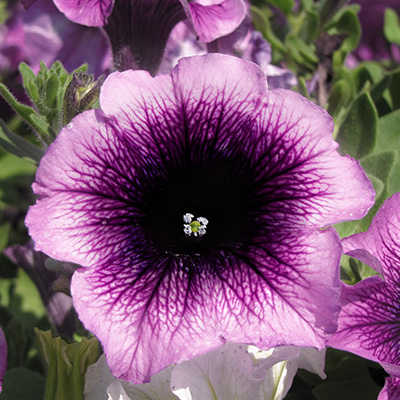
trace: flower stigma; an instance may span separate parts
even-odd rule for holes
[[[208,223],[208,221],[206,218],[202,217],[197,218],[197,219],[193,220],[194,216],[194,215],[190,213],[186,213],[183,217],[184,225],[184,232],[187,236],[191,236],[192,234],[196,237],[203,237],[206,232],[206,227]]]

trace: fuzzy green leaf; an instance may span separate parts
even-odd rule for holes
[[[1,394],[1,400],[37,400],[43,398],[45,382],[43,377],[37,373],[25,368],[16,368],[6,372],[3,385],[3,390]]]
[[[0,120],[0,145],[4,150],[21,158],[30,160],[35,163],[39,163],[41,159],[44,154],[45,150],[34,145],[26,140],[15,134],[9,130],[4,122]]]
[[[48,374],[46,386],[45,400],[83,400],[84,379],[88,366],[96,362],[100,355],[100,346],[98,340],[94,338],[90,339],[83,338],[81,342],[68,344],[59,337],[53,338],[51,331],[42,332],[35,327],[35,332],[40,350],[48,366]]]
[[[385,10],[384,23],[384,34],[387,40],[391,43],[397,44],[400,45],[400,25],[399,18],[397,14],[394,10],[390,8],[386,8]]]
[[[345,80],[340,80],[334,84],[328,99],[328,110],[327,108],[328,113],[334,117],[342,110],[349,101],[350,97],[350,90],[349,86]]]
[[[366,155],[370,154],[375,144],[377,133],[378,115],[374,104],[369,94],[367,93],[361,93],[353,102],[349,108],[346,117],[341,125],[336,139],[340,146],[340,153],[349,155],[356,159],[360,159]]]

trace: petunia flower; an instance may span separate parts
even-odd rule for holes
[[[380,363],[388,373],[400,377],[400,357],[399,353],[400,325],[399,319],[400,307],[400,193],[397,193],[384,203],[374,218],[367,232],[357,234],[344,239],[343,244],[346,253],[367,263],[381,274],[383,279],[379,276],[374,276],[366,279],[353,286],[344,285],[342,296],[342,307],[339,317],[338,331],[329,341],[330,346],[355,353],[363,357]]]
[[[240,25],[246,14],[246,6],[244,0],[196,0],[192,1],[182,0],[90,0],[83,2],[79,0],[53,0],[57,7],[71,20],[80,24],[91,26],[104,26],[109,36],[113,50],[114,66],[116,70],[137,69],[144,69],[155,75],[161,62],[167,40],[171,31],[177,23],[183,20],[188,20],[201,42],[210,42],[233,31]]]
[[[73,272],[77,267],[67,263],[61,264],[59,270],[47,268],[52,260],[44,254],[33,250],[33,245],[30,241],[26,246],[16,245],[9,247],[4,250],[4,254],[15,264],[21,267],[28,275],[36,285],[48,315],[59,333],[72,338],[76,328],[76,314],[74,311],[72,300],[69,292],[70,280]]]
[[[0,328],[0,394],[2,390],[2,385],[4,377],[7,367],[7,354],[8,352],[6,339],[3,331],[1,327]]]
[[[185,21],[178,23],[172,31],[167,43],[162,62],[158,73],[168,74],[180,58],[185,57],[205,54],[208,52],[213,52],[237,56],[244,60],[252,61],[259,65],[268,78],[268,84],[269,88],[290,88],[297,84],[297,80],[291,71],[271,64],[271,46],[269,42],[264,39],[261,33],[255,30],[251,23],[250,17],[247,15],[238,28],[230,34],[220,38],[208,44],[198,41],[194,33],[190,28],[189,24]]]
[[[378,399],[376,400],[398,400],[400,397],[400,378],[398,377],[388,377],[385,381],[385,385],[384,387],[379,394]]]
[[[353,64],[357,61],[363,61],[380,60],[393,58],[398,64],[400,61],[400,49],[398,45],[389,43],[386,39],[383,31],[385,10],[390,7],[400,15],[400,2],[397,0],[351,0],[351,3],[360,5],[360,11],[358,15],[362,31],[360,43],[356,50],[352,54],[355,60],[350,57],[350,63]]]
[[[112,62],[112,56],[109,40],[105,32],[97,28],[81,26],[70,21],[57,9],[51,0],[37,0],[26,10],[19,4],[12,9],[12,16],[0,33],[0,68],[16,68],[21,61],[25,61],[36,73],[40,68],[40,62],[44,62],[49,67],[57,60],[61,61],[66,69],[70,72],[84,64],[88,63],[88,72],[99,76],[111,68]]]
[[[339,310],[339,264],[342,246],[334,228],[320,229],[336,222],[362,217],[373,204],[374,190],[357,161],[337,154],[337,145],[332,139],[333,121],[325,111],[296,93],[286,90],[268,90],[265,76],[257,65],[229,56],[209,54],[204,56],[182,59],[170,74],[153,78],[144,70],[110,74],[103,85],[100,96],[101,110],[92,110],[79,115],[63,130],[42,159],[33,188],[39,199],[28,212],[26,223],[38,249],[57,259],[83,265],[73,276],[71,291],[80,319],[101,340],[111,370],[117,377],[134,382],[148,381],[150,376],[169,365],[215,349],[225,342],[251,343],[263,349],[283,345],[312,346],[321,349],[336,328],[336,315]]]
[[[318,374],[323,378],[327,377],[324,372],[325,350],[319,351],[313,348],[298,348],[288,346],[262,351],[254,346],[248,346],[240,344],[226,343],[218,349],[188,361],[170,366],[153,376],[150,383],[134,385],[128,382],[116,379],[112,374],[103,355],[97,363],[89,367],[85,379],[85,400],[97,400],[104,398],[107,392],[110,400],[137,400],[141,399],[164,400],[231,400],[279,400],[284,398],[290,388],[298,367]]]

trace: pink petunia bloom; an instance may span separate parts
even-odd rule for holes
[[[278,67],[271,64],[271,45],[263,38],[262,34],[254,29],[251,23],[250,17],[246,17],[235,31],[228,35],[215,40],[211,43],[204,43],[197,40],[187,21],[183,21],[176,25],[170,35],[159,71],[159,73],[168,74],[180,58],[185,57],[205,54],[208,52],[212,52],[237,56],[244,60],[252,61],[259,65],[268,78],[268,86],[273,89],[278,88],[285,88],[289,89],[293,86],[297,84],[297,80],[293,73],[287,69]]]
[[[344,239],[343,244],[346,253],[367,263],[381,274],[383,279],[379,276],[374,276],[366,279],[353,286],[344,285],[341,297],[342,301],[342,307],[339,317],[338,331],[329,341],[329,346],[352,352],[365,358],[378,362],[393,378],[387,381],[385,392],[400,393],[399,385],[400,369],[400,324],[399,320],[400,310],[400,193],[397,193],[385,202],[374,218],[367,232],[357,234]],[[385,397],[394,400],[396,396]]]
[[[256,64],[221,54],[209,54],[204,56],[181,59],[170,75],[152,76],[143,70],[112,73],[103,84],[100,97],[101,110],[91,110],[77,116],[60,134],[42,159],[33,188],[39,199],[29,210],[26,222],[37,249],[57,259],[83,265],[73,275],[71,288],[74,304],[82,321],[101,341],[111,370],[117,377],[134,382],[148,381],[152,375],[169,365],[215,349],[225,342],[252,343],[261,349],[284,345],[309,346],[321,349],[336,330],[336,317],[339,310],[341,244],[333,228],[321,229],[334,223],[364,216],[375,200],[372,185],[357,162],[349,157],[341,157],[332,138],[333,122],[327,112],[289,89],[268,90],[265,75]]]
[[[79,0],[54,0],[57,7],[72,21],[89,26],[103,26],[109,35],[113,51],[114,61],[114,66],[117,70],[136,69],[145,69],[155,76],[161,62],[167,40],[171,31],[177,23],[183,20],[188,20],[201,42],[211,42],[234,31],[240,24],[246,15],[246,6],[244,0],[197,0],[189,2],[184,0],[90,0],[83,2]]]

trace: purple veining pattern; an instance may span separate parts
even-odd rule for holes
[[[0,328],[0,394],[2,390],[2,385],[7,366],[7,352],[8,354],[7,348],[7,344],[5,336],[3,331],[1,327]]]
[[[373,261],[370,265],[374,267],[378,261],[381,268],[377,270],[382,274],[383,279],[378,275],[364,280],[352,287],[344,285],[342,296],[342,309],[339,316],[339,324],[338,331],[329,342],[331,346],[352,352],[380,363],[388,373],[400,377],[400,325],[399,321],[400,311],[400,228],[400,195],[398,192],[385,202],[374,218],[367,232],[357,234],[343,240],[344,252],[357,256],[362,250],[370,252],[369,260]],[[363,260],[368,260],[365,256]]]
[[[400,397],[400,378],[396,377],[388,377],[385,381],[385,385],[383,389],[381,391],[379,395],[377,400],[398,400]]]
[[[116,376],[135,382],[149,381],[151,375],[169,365],[215,349],[224,341],[252,343],[261,348],[290,345],[323,347],[336,328],[340,288],[339,274],[340,242],[333,228],[319,229],[336,222],[362,217],[373,204],[374,192],[371,184],[357,162],[336,152],[337,145],[332,139],[333,121],[326,112],[296,93],[285,90],[268,91],[265,76],[257,65],[230,56],[210,54],[180,60],[170,76],[164,75],[153,78],[144,70],[112,73],[104,83],[100,98],[101,110],[92,110],[79,115],[60,134],[41,161],[33,188],[39,199],[29,210],[26,221],[37,248],[55,258],[83,265],[72,278],[72,293],[75,306],[82,321],[102,342],[109,365]],[[205,217],[210,221],[205,235],[200,238],[184,236],[182,216],[188,212]]]
[[[244,19],[246,12],[246,6],[244,0],[196,0],[189,3],[187,0],[120,0],[116,1],[110,0],[54,0],[57,6],[71,21],[90,26],[104,26],[112,46],[115,69],[121,71],[129,69],[143,69],[155,75],[160,65],[168,38],[175,25],[183,20],[187,20],[199,39],[204,42],[209,42],[233,32]]]

